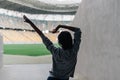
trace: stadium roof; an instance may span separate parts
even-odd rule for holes
[[[33,14],[64,14],[65,16],[65,14],[69,15],[67,14],[71,15],[75,14],[77,9],[78,9],[78,6],[81,1],[82,0],[0,0],[0,8],[7,9],[7,10],[11,10],[21,12]]]

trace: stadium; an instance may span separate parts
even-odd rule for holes
[[[25,15],[30,18],[35,25],[53,42],[56,46],[58,46],[57,39],[57,35],[60,33],[53,34],[48,32],[58,26],[59,24],[68,25],[69,25],[74,18],[75,15],[79,5],[81,1],[79,0],[0,0],[0,27],[1,45],[1,53],[3,53],[1,57],[1,60],[4,62],[1,62],[1,67],[3,63],[3,66],[9,68],[13,67],[15,69],[16,67],[14,66],[18,66],[18,67],[23,64],[25,65],[27,64],[32,67],[37,65],[38,66],[44,66],[40,68],[42,70],[45,66],[45,65],[50,66],[51,62],[52,64],[50,52],[44,46],[40,37],[34,30],[30,25],[24,22],[23,15]],[[63,29],[59,30],[62,31],[62,30]],[[23,70],[25,68],[24,66]],[[47,74],[45,73],[44,73],[45,75]],[[40,65],[41,64],[42,64],[44,65]]]
[[[46,80],[50,78],[49,71],[51,68],[55,69],[53,58],[56,62],[58,68],[59,66],[58,73],[56,70],[56,74],[62,75],[67,74],[68,76],[63,78],[66,80],[120,80],[120,75],[119,77],[120,71],[119,67],[120,65],[120,16],[120,0],[0,0],[0,80]],[[65,54],[61,55],[65,50],[62,52],[54,50],[60,55],[54,56],[51,56],[50,52],[47,50],[40,37],[41,31],[54,43],[56,47],[59,47],[57,37],[60,33],[53,34],[49,32],[53,29],[60,24],[69,25],[73,26],[72,29],[73,31],[80,28],[77,35],[72,35],[74,38],[74,42],[77,46],[72,46],[72,51],[67,49],[66,52],[71,53],[71,54]],[[31,20],[37,27],[30,26],[31,23],[32,25]],[[76,36],[78,36],[80,43],[77,43]],[[35,32],[39,31],[38,28],[41,30],[39,35]],[[55,74],[51,77],[55,79],[59,77],[54,77]],[[65,29],[60,29],[59,32],[63,31]],[[27,19],[29,24],[25,23]],[[72,72],[75,75],[72,78]],[[27,17],[22,18],[25,14]],[[34,30],[33,28],[37,28],[37,31]],[[70,67],[73,63],[75,66]],[[75,32],[69,32],[72,34]],[[54,47],[50,47],[51,50]],[[66,56],[63,57],[63,55],[68,55]],[[61,77],[58,78],[61,80]]]
[[[56,38],[58,34],[51,34],[48,32],[57,26],[57,25],[62,24],[66,24],[64,25],[70,24],[70,23],[73,19],[78,7],[80,2],[79,0],[73,1],[69,0],[67,1],[51,0],[53,1],[35,0],[36,1],[31,0],[27,1],[29,0],[2,0],[4,1],[0,1],[0,32],[3,37],[4,51],[5,54],[11,54],[9,53],[16,55],[21,55],[28,52],[29,53],[24,55],[32,55],[29,51],[25,51],[32,49],[28,47],[29,48],[25,50],[25,47],[26,46],[33,46],[33,47],[32,47],[34,51],[31,52],[34,52],[33,56],[40,55],[41,55],[40,52],[36,53],[34,53],[38,50],[34,49],[34,45],[40,47],[37,45],[42,43],[40,38],[36,32],[30,26],[24,22],[23,17],[23,15],[25,15],[29,17],[38,27],[41,30],[49,37],[49,39],[55,43],[57,43],[57,38]],[[24,46],[24,50],[22,49]],[[21,52],[24,51],[26,52]],[[18,49],[17,47],[18,45]],[[19,54],[18,53],[19,51]]]

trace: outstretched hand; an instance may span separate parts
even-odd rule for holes
[[[23,17],[25,21],[23,22],[28,22],[26,23],[32,22],[24,15]]]
[[[56,28],[51,31],[48,32],[53,33],[58,33],[59,31],[57,30],[61,27],[60,26],[59,24]]]
[[[53,30],[48,32],[52,33],[56,33],[58,31],[55,29],[54,28]]]
[[[56,30],[58,29],[52,29],[54,30],[48,32],[53,33],[58,33],[60,32]]]

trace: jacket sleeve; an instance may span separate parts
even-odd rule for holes
[[[55,47],[53,43],[45,36],[41,36],[42,40],[46,47],[51,53],[52,54],[54,54],[57,49],[57,47]]]
[[[81,41],[81,33],[80,29],[76,29],[75,33],[74,34],[74,42],[73,46],[73,50],[77,55],[77,51],[78,52]]]

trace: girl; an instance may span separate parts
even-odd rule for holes
[[[62,31],[58,36],[58,42],[61,47],[58,48],[54,46],[54,44],[43,34],[41,30],[40,30],[24,15],[23,17],[25,21],[26,22],[30,24],[37,33],[38,33],[46,47],[51,53],[52,55],[52,60],[53,62],[52,67],[52,71],[51,69],[50,74],[47,80],[69,80],[69,78],[74,76],[74,73],[77,60],[77,55],[79,48],[79,47],[81,40],[81,33],[80,29],[75,27],[63,25],[59,25],[54,29],[51,31],[49,32],[54,33],[56,33],[60,28],[64,28],[70,30],[74,32],[74,40],[73,42],[72,37],[70,33],[71,32],[66,31]]]

